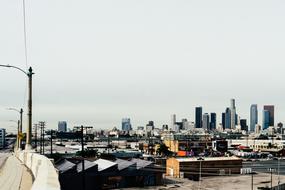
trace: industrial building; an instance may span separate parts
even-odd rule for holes
[[[240,174],[240,170],[242,167],[242,159],[235,157],[216,157],[194,158],[173,158],[175,157],[167,159],[166,164],[166,175],[178,178],[188,178],[194,180],[198,180],[200,175],[201,177],[210,176],[228,175],[235,174]]]
[[[84,160],[85,170],[82,170],[82,160],[78,159],[71,158],[69,159],[63,159],[56,163],[56,166],[59,171],[59,178],[62,190],[70,190],[81,189],[84,185],[86,190],[105,189],[122,188],[131,187],[135,187],[154,186],[162,184],[162,174],[166,171],[162,171],[161,168],[155,166],[153,162],[148,161],[139,159],[121,160],[123,159],[110,160],[100,159],[93,161]]]

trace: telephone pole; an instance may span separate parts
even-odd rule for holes
[[[44,138],[44,134],[45,122],[44,121],[40,121],[39,124],[39,125],[41,132],[41,136],[40,140],[41,138],[40,143],[40,154],[43,154],[44,156],[44,143],[45,139]]]
[[[75,126],[74,129],[78,131],[80,130],[81,147],[82,165],[82,189],[85,190],[85,185],[86,187],[85,180],[85,163],[84,156],[85,156],[84,152],[85,154],[84,149],[84,130],[85,128],[87,134],[87,129],[94,128],[91,126],[86,126],[80,125],[82,126]]]

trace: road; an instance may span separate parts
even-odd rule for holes
[[[267,160],[265,161],[247,162],[243,162],[243,167],[246,168],[253,168],[253,172],[265,173],[269,173],[270,172],[270,168],[273,168],[275,174],[278,174],[278,160]],[[281,175],[285,175],[285,160],[279,160],[279,174]]]
[[[16,157],[11,154],[0,153],[0,162],[4,163],[1,168],[0,171],[0,189],[3,190],[17,190],[15,189],[26,190],[31,189],[32,183],[32,177],[28,170],[27,169]]]

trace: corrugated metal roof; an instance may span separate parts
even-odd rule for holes
[[[56,163],[56,168],[62,173],[66,172],[67,171],[76,167],[76,164],[73,163],[65,159],[64,160],[57,164]]]
[[[153,162],[148,161],[140,159],[136,159],[134,158],[130,161],[137,164],[137,169],[145,168],[146,167],[152,164]]]
[[[85,170],[93,167],[97,166],[97,164],[93,162],[87,161],[89,160],[84,160],[84,166]],[[77,165],[77,172],[81,172],[82,170],[82,162],[79,162]]]
[[[118,164],[118,170],[120,170],[120,171],[129,167],[137,167],[135,165],[137,164],[130,161],[127,161],[122,159],[118,159],[114,162]]]
[[[112,167],[116,165],[117,165],[117,163],[102,159],[99,159],[95,161],[92,163],[98,164],[98,171],[102,171]]]

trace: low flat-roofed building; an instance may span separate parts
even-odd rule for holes
[[[173,158],[175,157],[167,159],[166,164],[166,175],[178,178],[180,177],[183,178],[190,178],[188,179],[198,180],[201,172],[201,176],[214,176],[221,175],[240,174],[240,170],[242,167],[242,159],[235,157],[208,157],[197,159],[199,158]]]

